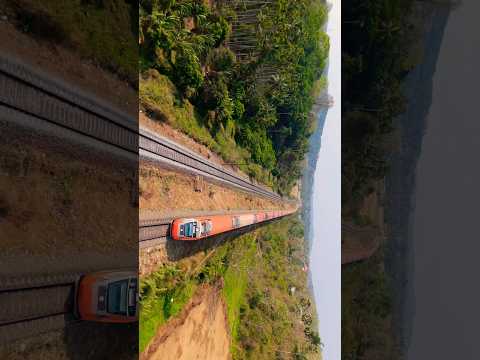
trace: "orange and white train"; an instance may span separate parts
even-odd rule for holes
[[[79,278],[76,285],[75,302],[75,314],[81,320],[115,323],[129,323],[138,321],[138,306],[139,294],[138,269],[119,269],[115,270],[100,271],[86,274]],[[297,210],[280,210],[276,211],[266,211],[224,215],[199,216],[194,218],[179,218],[172,221],[171,228],[171,238],[175,240],[183,240],[192,241],[223,233],[251,225],[268,221],[286,216],[295,212]]]
[[[75,304],[74,311],[78,319],[83,320],[99,322],[118,323],[129,323],[138,321],[138,269],[131,269],[109,270],[95,272],[84,275],[78,280],[76,285]]]
[[[267,211],[238,214],[201,216],[193,218],[180,218],[173,220],[170,229],[170,235],[173,240],[180,240],[193,241],[202,239],[211,236],[216,235],[255,224],[286,216],[296,211],[294,210],[276,210],[274,211]]]

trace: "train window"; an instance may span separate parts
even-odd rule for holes
[[[208,235],[212,230],[213,226],[212,227],[212,222],[211,220],[207,220],[205,223],[205,231]]]
[[[127,299],[128,279],[114,282],[108,285],[107,306],[107,312],[112,314],[125,315],[127,314]]]
[[[189,222],[184,225],[184,236],[189,237],[194,237],[196,236],[197,228],[197,223],[195,222]]]
[[[232,224],[233,228],[237,228],[240,227],[240,218],[238,217],[233,217],[232,222]]]

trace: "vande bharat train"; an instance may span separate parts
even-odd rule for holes
[[[279,210],[275,211],[267,211],[250,213],[222,215],[200,216],[193,218],[179,218],[174,220],[171,225],[170,232],[171,238],[175,240],[188,240],[186,241],[199,240],[214,235],[223,233],[247,226],[267,221],[285,216],[295,212],[291,210]]]
[[[87,274],[82,276],[78,281],[76,286],[75,303],[75,313],[80,320],[115,323],[128,323],[138,321],[138,269],[122,269],[120,270],[100,271]]]

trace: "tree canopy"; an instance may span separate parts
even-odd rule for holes
[[[323,29],[329,11],[322,0],[279,0],[268,2],[243,1],[215,2],[213,7],[209,7],[201,0],[140,0],[140,24],[141,70],[153,68],[169,78],[179,90],[181,97],[193,103],[204,122],[214,137],[219,132],[229,137],[250,153],[250,161],[260,165],[271,173],[280,192],[288,193],[301,173],[301,163],[304,158],[313,121],[310,112],[318,92],[318,83],[326,84],[321,78],[326,64],[329,47],[329,40]]]

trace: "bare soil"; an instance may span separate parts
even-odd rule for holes
[[[0,231],[2,238],[1,266],[3,275],[26,271],[37,272],[35,268],[25,268],[21,261],[12,261],[8,259],[34,259],[37,265],[42,261],[51,263],[56,269],[62,269],[62,264],[67,268],[74,262],[81,268],[80,253],[92,255],[85,259],[91,265],[105,257],[111,257],[112,252],[119,254],[124,253],[127,258],[134,259],[138,245],[138,232],[131,230],[137,227],[137,209],[132,200],[134,177],[131,167],[92,155],[89,159],[86,152],[72,149],[61,152],[58,148],[54,148],[52,140],[25,133],[20,134],[7,128],[1,128],[0,155]]]
[[[230,351],[230,338],[227,321],[225,304],[220,294],[221,286],[213,287],[204,287],[200,288],[178,317],[172,319],[165,325],[160,328],[148,348],[141,354],[140,359],[145,360],[192,360],[197,359],[220,360],[227,360],[231,358]]]
[[[179,210],[245,210],[268,209],[285,209],[292,206],[281,202],[276,202],[224,187],[209,183],[195,177],[166,170],[147,164],[142,164],[139,176],[139,197],[140,215],[142,218],[142,213],[154,211],[161,217],[163,216],[168,217],[171,213],[172,209]]]
[[[373,255],[380,246],[384,240],[385,236],[384,209],[383,201],[384,195],[384,182],[380,181],[375,184],[375,191],[365,197],[358,211],[358,213],[364,223],[358,225],[352,221],[343,221],[342,228],[342,264],[347,264],[365,259]]]

